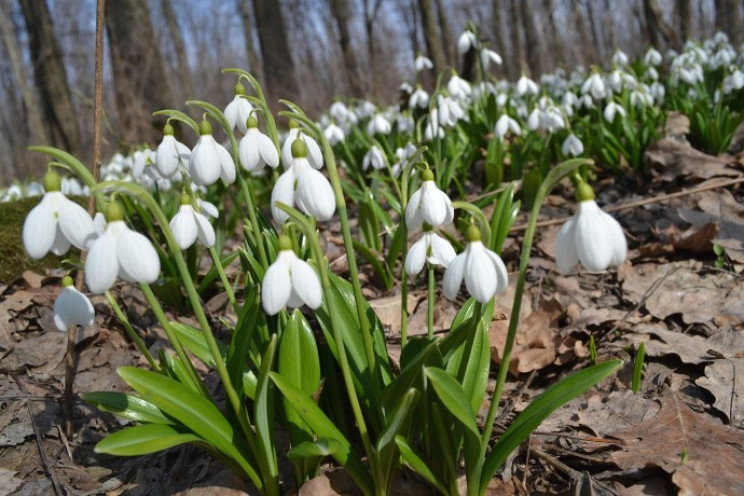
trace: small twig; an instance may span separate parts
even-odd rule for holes
[[[71,463],[74,463],[74,461],[71,448],[70,447],[68,442],[67,437],[64,433],[61,427],[57,424],[56,426],[61,439],[66,450]]]
[[[694,194],[706,191],[730,186],[742,183],[744,183],[744,177],[735,179],[728,180],[674,193],[656,196],[637,201],[608,207],[604,209],[607,212],[612,212],[624,210],[661,202]],[[537,222],[537,227],[545,227],[562,224],[571,219],[571,216]],[[526,230],[527,224],[521,224],[511,227],[510,232],[520,232]]]
[[[581,474],[564,463],[557,458],[546,453],[543,449],[538,446],[532,446],[532,452],[541,460],[553,466],[557,470],[570,479],[577,482],[581,480]]]

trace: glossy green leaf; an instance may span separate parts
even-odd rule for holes
[[[228,348],[225,364],[232,381],[239,395],[244,392],[251,399],[255,398],[256,383],[255,376],[252,371],[248,370],[246,360],[252,340],[260,327],[266,327],[266,322],[259,301],[259,286],[254,286],[246,295],[245,302],[240,311],[230,344]],[[242,387],[240,380],[243,376]]]
[[[488,382],[488,376],[490,368],[491,354],[488,332],[481,321],[474,331],[469,330],[470,335],[463,346],[457,348],[446,365],[446,370],[462,384],[463,389],[468,397],[470,406],[473,412],[477,412],[482,405]]]
[[[470,407],[470,401],[465,391],[455,378],[444,370],[436,368],[428,367],[425,370],[426,375],[442,403],[447,409],[465,428],[477,437],[479,434],[475,420],[475,415]]]
[[[515,449],[538,427],[542,421],[558,408],[575,397],[581,394],[607,377],[623,365],[622,360],[611,360],[594,365],[568,376],[552,386],[532,401],[527,407],[512,423],[486,457],[480,481],[481,493],[485,490],[487,483],[511,453]]]
[[[397,446],[394,440],[396,436],[410,430],[411,416],[413,408],[419,397],[419,392],[414,389],[410,389],[400,400],[386,420],[386,423],[376,443],[375,449],[377,458],[376,462],[379,466],[379,470],[385,475],[385,487],[389,490],[395,470],[399,464],[399,456]],[[383,481],[377,481],[379,485]]]
[[[138,397],[118,392],[101,391],[81,393],[82,399],[92,404],[101,410],[109,412],[136,422],[159,424],[173,424],[174,421],[165,416],[162,411],[152,404]]]
[[[327,456],[335,456],[344,449],[341,444],[334,440],[322,438],[312,442],[304,442],[293,446],[286,455],[290,460],[297,461],[315,458],[323,458]]]
[[[449,494],[445,484],[439,479],[422,457],[408,441],[402,436],[399,435],[395,437],[395,441],[400,451],[401,456],[406,463],[417,473],[433,485],[443,494]]]
[[[376,213],[371,204],[374,201],[370,198],[371,194],[359,204],[358,221],[359,231],[362,244],[374,251],[380,252],[382,248],[379,223]]]
[[[99,453],[104,453],[121,456],[136,456],[148,454],[167,449],[184,443],[201,441],[200,437],[183,428],[165,424],[147,424],[125,428],[113,433],[96,444],[95,451]]]
[[[269,375],[273,365],[277,342],[277,336],[273,335],[266,352],[263,357],[257,385],[254,412],[258,457],[264,466],[264,477],[271,477],[278,485],[278,471],[274,438],[274,404],[271,384]]]

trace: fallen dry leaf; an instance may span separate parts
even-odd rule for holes
[[[658,178],[664,181],[671,182],[676,181],[680,178],[697,179],[707,179],[718,176],[733,177],[738,177],[742,174],[737,170],[728,166],[728,160],[706,154],[691,147],[688,142],[672,138],[665,138],[648,147],[645,154],[651,172]]]
[[[695,382],[700,386],[710,391],[716,399],[713,406],[727,417],[731,425],[738,427],[744,427],[744,358],[739,357],[722,360],[717,360],[705,368],[705,377],[698,378]]]

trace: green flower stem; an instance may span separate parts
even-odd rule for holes
[[[434,266],[427,263],[428,267],[428,289],[427,312],[427,335],[430,341],[434,336],[434,309],[436,297],[435,277]]]
[[[502,359],[498,371],[497,380],[486,420],[481,442],[481,458],[485,456],[500,400],[508,371],[511,355],[518,328],[521,304],[533,240],[540,209],[545,198],[555,185],[563,178],[567,176],[582,166],[594,164],[592,160],[580,158],[566,161],[551,170],[538,189],[523,240],[518,276],[506,340]]]
[[[62,150],[53,147],[43,146],[32,146],[28,148],[31,151],[42,153],[53,157],[65,165],[83,181],[91,190],[91,194],[95,197],[97,205],[101,208],[105,205],[105,199],[103,193],[99,190],[94,191],[94,187],[97,183],[96,179],[90,171],[82,162],[72,155]]]
[[[406,233],[405,240],[401,252],[401,260],[402,258],[401,270],[401,348],[405,348],[407,341],[408,307],[407,308],[408,287],[408,276],[404,269],[403,265],[407,256],[408,249],[407,232]],[[404,229],[407,231],[404,220],[400,224],[399,229]]]
[[[217,270],[218,274],[227,294],[228,299],[236,312],[239,314],[240,309],[236,302],[233,289],[226,275],[220,258],[214,246],[208,247],[208,249]]]
[[[201,379],[193,366],[193,364],[186,353],[162,308],[151,288],[149,284],[139,282],[139,286],[143,292],[147,301],[166,334],[178,356],[189,374],[194,385],[199,391],[203,395],[208,397],[208,393]]]
[[[263,236],[259,225],[253,200],[253,189],[251,180],[243,178],[241,173],[239,171],[237,175],[239,185],[242,191],[248,212],[253,236],[258,247],[259,254],[259,258],[264,269],[268,268],[269,265]]]
[[[110,291],[106,290],[105,294],[114,312],[127,333],[132,340],[139,351],[146,359],[153,370],[160,372],[161,368],[152,356],[141,338],[137,334],[132,327],[129,321]]]

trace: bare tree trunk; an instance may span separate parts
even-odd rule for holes
[[[35,81],[40,98],[43,114],[43,120],[47,125],[53,144],[63,147],[73,154],[79,154],[81,150],[80,134],[68,84],[62,54],[56,38],[46,0],[21,0],[20,2],[28,33]]]
[[[534,4],[529,0],[520,0],[522,21],[524,31],[525,39],[527,62],[530,74],[534,75],[538,74],[542,71],[540,39],[537,32],[534,19]]]
[[[591,42],[589,32],[585,18],[582,13],[583,9],[579,0],[573,0],[572,5],[572,10],[574,19],[574,23],[578,32],[579,40],[578,52],[576,57],[577,61],[583,64],[589,64],[597,62],[597,56],[596,45]]]
[[[507,44],[503,26],[503,14],[502,9],[507,8],[504,4],[503,0],[492,0],[492,14],[493,18],[492,22],[494,31],[495,43],[495,51],[501,55],[505,55],[506,45]]]
[[[555,0],[543,0],[542,5],[543,11],[547,18],[546,22],[548,32],[547,41],[553,45],[553,53],[557,66],[562,65],[565,61],[565,49],[562,37],[557,26],[554,14],[555,10]]]
[[[670,45],[676,45],[676,38],[671,28],[665,22],[661,13],[660,9],[656,0],[643,0],[644,15],[646,22],[650,44],[657,48],[661,48],[663,44]]]
[[[522,45],[520,31],[520,26],[522,25],[519,5],[521,0],[511,0],[510,4],[511,30],[511,44],[513,60],[517,63],[513,65],[514,69],[511,71],[511,77],[514,78],[520,74],[518,73],[527,70],[527,66]]]
[[[605,42],[609,49],[613,51],[619,48],[617,43],[615,29],[615,13],[613,10],[611,0],[604,0],[604,11],[603,15],[604,23],[604,32],[606,35]]]
[[[737,44],[741,40],[744,21],[742,20],[741,11],[741,2],[736,0],[715,0],[715,28],[719,31],[723,31],[729,36],[730,40],[733,44]]]
[[[456,56],[456,52],[454,44],[453,37],[447,18],[448,17],[443,4],[442,0],[435,0],[436,2],[437,14],[439,22],[439,26],[443,47],[444,56],[448,65],[455,66]]]
[[[679,16],[679,32],[682,38],[681,43],[683,43],[691,38],[692,38],[693,25],[692,10],[692,5],[689,0],[677,0],[677,12]]]
[[[105,17],[110,49],[114,84],[115,102],[117,111],[121,144],[129,146],[144,141],[155,143],[161,139],[160,120],[152,117],[152,111],[172,107],[174,100],[157,40],[155,36],[146,0],[118,0],[106,2]]]
[[[277,98],[300,99],[300,89],[297,83],[294,63],[289,43],[280,1],[276,0],[253,0],[254,9],[261,47],[265,85],[264,90],[268,96],[269,104],[273,108],[278,108]]]
[[[257,52],[254,46],[252,17],[249,4],[250,0],[238,0],[240,8],[240,11],[246,44],[246,48],[248,59],[250,73],[259,80],[262,80],[261,75],[259,59]]]
[[[351,39],[348,26],[349,20],[349,9],[348,0],[330,0],[330,9],[339,33],[339,43],[342,53],[344,65],[343,70],[348,91],[355,97],[361,97],[364,92],[357,66],[356,59],[356,55],[351,44]]]
[[[191,73],[186,52],[181,35],[179,24],[172,6],[171,0],[161,0],[161,5],[168,29],[168,33],[173,43],[176,52],[178,63],[179,80],[179,85],[182,89],[182,96],[184,100],[195,97]]]
[[[588,21],[589,32],[591,35],[592,42],[598,57],[603,59],[605,55],[605,51],[600,39],[599,28],[594,9],[594,2],[591,0],[584,0]]]
[[[433,62],[435,74],[438,74],[446,67],[447,63],[443,50],[440,38],[437,33],[436,20],[431,0],[419,0],[419,6],[421,13],[422,26],[424,38],[426,44],[428,56]]]

